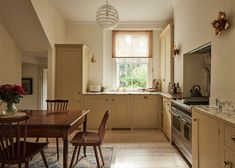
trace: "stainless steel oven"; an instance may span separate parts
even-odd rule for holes
[[[191,107],[186,105],[182,105],[178,103],[173,101],[171,105],[172,121],[172,138],[173,142],[178,148],[190,163],[192,163],[192,128],[191,111]]]
[[[191,111],[192,105],[207,104],[209,104],[209,98],[207,97],[191,97],[187,98],[183,98],[174,100],[171,101],[172,124],[172,140],[173,142],[182,153],[188,161],[188,162],[192,164],[192,113]]]

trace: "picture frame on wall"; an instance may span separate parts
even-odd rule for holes
[[[32,79],[33,78],[22,78],[22,86],[26,95],[30,95],[33,94],[33,83],[31,82],[33,82]]]

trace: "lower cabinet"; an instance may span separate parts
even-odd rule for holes
[[[114,129],[115,128],[131,128],[131,96],[127,95],[112,95],[110,98],[110,108],[111,112],[110,117],[110,122],[109,127]]]
[[[159,114],[159,96],[153,95],[134,95],[133,98],[133,128],[158,128],[159,126],[158,122]]]
[[[99,95],[86,95],[84,98],[84,109],[88,109],[91,111],[88,113],[87,122],[87,127],[90,128],[98,128],[101,122],[102,118],[104,114],[109,108],[109,98],[107,96]]]
[[[220,155],[219,151],[220,141],[220,125],[219,121],[215,118],[211,116],[201,113],[199,110],[193,109],[192,114],[193,112],[192,121],[193,119],[192,128],[192,167],[195,168],[219,168],[220,163]]]
[[[162,130],[163,132],[167,137],[170,141],[171,143],[171,125],[172,127],[171,118],[171,114],[170,110],[171,106],[171,102],[170,99],[164,98],[163,96],[163,101],[162,106],[163,104],[162,111]]]
[[[160,96],[154,95],[96,95],[84,95],[83,104],[83,109],[88,109],[91,111],[88,115],[88,120],[87,122],[88,128],[98,128],[105,111],[109,110],[111,111],[109,120],[108,121],[108,128],[114,129],[118,129],[149,128],[159,128],[159,124],[158,120],[159,116],[159,100]]]

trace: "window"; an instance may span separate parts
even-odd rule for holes
[[[123,87],[131,89],[144,88],[148,87],[151,76],[151,69],[152,47],[152,31],[113,31],[113,46],[112,55],[114,63],[114,74],[115,80],[114,78],[115,87]]]

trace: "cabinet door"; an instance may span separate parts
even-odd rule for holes
[[[124,96],[120,96],[116,95],[118,96],[113,96],[111,97],[110,106],[111,115],[110,120],[110,127],[115,128],[131,128],[131,122],[130,118],[131,112],[130,106],[131,108],[131,96],[128,95]]]
[[[160,66],[161,64],[160,68],[161,66],[160,71],[161,83],[162,87],[162,91],[166,92],[167,91],[166,76],[166,66],[165,47],[166,47],[165,44],[165,36],[162,36],[160,39]]]
[[[225,148],[224,153],[224,168],[235,168],[235,151],[233,151],[227,148]]]
[[[82,63],[82,56],[81,58],[82,49],[77,47],[73,47],[64,45],[62,46],[57,46],[56,51],[56,65],[55,86],[55,98],[60,99],[67,99],[69,100],[69,104],[68,108],[71,109],[76,108],[78,109],[80,105],[79,101],[82,101],[80,100],[81,94],[81,85],[82,73],[81,69]]]
[[[173,61],[171,52],[172,48],[172,42],[173,44],[172,36],[173,38],[172,31],[173,33],[171,25],[168,25],[163,31],[160,36],[160,52],[161,66],[161,70],[160,74],[162,85],[162,91],[165,92],[167,91],[167,87],[170,81],[172,84],[173,80],[173,73],[174,75],[173,68]]]
[[[170,105],[170,100],[163,98],[163,131],[170,141],[171,141],[171,120]]]
[[[192,164],[193,168],[218,168],[219,166],[219,122],[215,119],[203,114],[199,113],[199,111],[194,109],[193,110],[193,116],[192,137]]]
[[[133,126],[135,128],[158,128],[159,124],[158,124],[159,100],[158,102],[159,98],[160,97],[147,95],[142,95],[140,96],[134,96],[133,103],[134,108],[133,113],[134,117]]]
[[[88,113],[88,120],[87,122],[88,128],[98,128],[100,124],[104,114],[109,108],[109,98],[108,96],[98,95],[91,95],[93,96],[86,95],[84,99],[84,109],[89,109],[90,111],[90,113]]]

